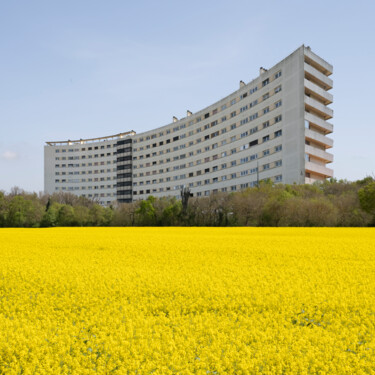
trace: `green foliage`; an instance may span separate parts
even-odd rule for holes
[[[43,207],[37,199],[36,195],[25,196],[21,195],[17,195],[12,198],[9,202],[7,208],[5,224],[10,227],[33,227],[38,226],[42,218],[43,212]]]
[[[375,181],[371,181],[366,185],[359,190],[358,193],[360,204],[362,209],[369,214],[372,215],[372,220],[371,225],[375,226]]]
[[[0,227],[1,227],[5,226],[6,222],[6,221],[7,204],[4,193],[0,191]]]
[[[149,196],[147,199],[140,202],[139,207],[136,211],[137,219],[137,224],[141,226],[152,226],[156,224],[156,218],[155,209],[153,205],[154,201],[155,203],[155,199],[153,196]]]
[[[75,226],[78,224],[75,215],[74,209],[71,205],[64,204],[60,206],[60,207],[57,214],[57,218],[56,225],[59,226]]]
[[[203,197],[194,197],[190,198],[186,212],[183,212],[181,200],[174,197],[156,198],[150,195],[146,200],[125,204],[118,204],[113,207],[104,207],[86,198],[67,193],[54,194],[50,196],[38,196],[26,193],[18,188],[14,188],[10,194],[0,193],[0,226],[24,227],[77,226],[235,226],[360,226],[375,225],[375,181],[371,176],[356,182],[332,179],[310,185],[273,185],[271,181],[261,182],[258,187],[250,188],[234,193],[218,193]]]

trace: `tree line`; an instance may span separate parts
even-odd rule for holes
[[[13,188],[9,194],[0,191],[0,227],[44,227],[67,226],[276,226],[312,227],[316,226],[345,227],[375,226],[375,180],[372,176],[354,182],[332,179],[310,185],[274,185],[270,182],[261,183],[258,187],[249,188],[240,192],[211,194],[207,197],[191,197],[186,207],[182,205],[181,200],[174,197],[157,198],[150,196],[145,200],[124,204],[115,203],[109,207],[104,207],[92,200],[67,193],[44,194],[28,193],[18,188]]]

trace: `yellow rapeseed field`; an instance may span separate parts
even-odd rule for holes
[[[53,228],[49,229],[0,229],[0,374],[375,374],[375,229],[209,228]]]

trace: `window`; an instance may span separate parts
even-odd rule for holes
[[[221,106],[221,110],[223,110],[227,108],[226,104],[225,104]]]
[[[279,167],[282,166],[282,160],[279,160],[275,162],[275,167]]]
[[[247,110],[248,109],[248,105],[244,106],[240,108],[240,113],[241,113]]]
[[[263,123],[263,128],[265,128],[269,127],[270,123],[269,125],[269,121],[267,121]]]
[[[282,180],[282,175],[278,175],[276,176],[275,177],[275,181],[277,182],[281,182]]]
[[[263,95],[263,100],[265,100],[269,98],[269,93],[267,93]]]
[[[234,111],[230,114],[232,119],[234,117],[236,116],[236,111]]]
[[[232,105],[234,105],[236,103],[236,99],[234,99],[229,103]]]
[[[222,163],[224,164],[221,164],[221,169],[226,169],[227,168],[227,164],[226,163]]]
[[[254,154],[250,156],[250,159],[251,161],[257,159],[258,158],[258,154]]]
[[[263,170],[266,170],[270,168],[270,164],[268,163],[263,165]]]
[[[263,156],[266,156],[270,154],[270,150],[268,149],[263,151]]]
[[[279,130],[274,133],[275,138],[281,136],[282,134],[282,130]]]
[[[250,90],[250,94],[251,94],[257,91],[257,86],[251,89]]]
[[[269,84],[269,78],[265,79],[262,83],[262,87],[264,87]]]
[[[281,106],[282,105],[282,101],[280,100],[275,103],[275,108],[277,108]]]
[[[279,145],[275,147],[275,152],[278,152],[282,150],[282,145]]]
[[[275,94],[281,91],[282,90],[281,85],[275,88]]]
[[[240,147],[240,149],[241,151],[249,148],[249,144],[247,143],[243,145]]]
[[[263,109],[263,114],[265,114],[269,112],[269,107],[267,107]]]
[[[276,117],[275,118],[275,123],[277,123],[281,121],[282,120],[282,116],[280,115]]]
[[[241,133],[240,138],[242,138],[248,135],[248,132],[246,131],[247,132]]]
[[[265,142],[269,141],[269,135],[263,137],[263,142]]]
[[[281,74],[281,70],[279,71],[275,74],[275,79],[277,79],[277,78],[281,77],[282,73]]]
[[[258,144],[258,140],[253,140],[255,141],[251,141],[249,144],[250,147],[252,147]]]
[[[230,127],[232,131],[233,130],[236,128],[236,124],[232,124]]]

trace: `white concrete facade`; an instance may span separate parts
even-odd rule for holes
[[[332,81],[328,76],[333,72],[333,67],[311,51],[309,47],[302,46],[289,56],[268,70],[261,68],[259,76],[247,84],[240,82],[240,89],[197,113],[188,112],[186,117],[179,120],[175,118],[171,124],[138,134],[131,132],[102,139],[59,142],[48,142],[45,148],[45,190],[49,193],[62,190],[99,199],[102,204],[110,204],[116,199],[120,202],[128,202],[152,195],[159,197],[169,195],[179,196],[182,186],[189,187],[194,196],[203,196],[220,191],[229,192],[256,185],[259,180],[269,179],[277,183],[310,183],[333,176],[333,171],[325,165],[333,161],[333,155],[325,151],[334,144],[326,135],[333,131],[333,125],[327,121],[333,116],[333,112],[328,106],[333,99],[329,91],[332,87]],[[56,159],[62,156],[64,150],[69,160]],[[95,159],[88,165],[90,156]],[[87,151],[89,143],[93,150]]]

